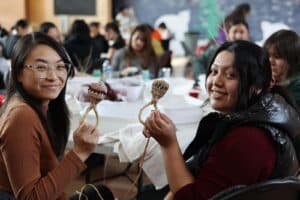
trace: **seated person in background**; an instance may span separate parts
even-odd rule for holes
[[[218,48],[207,71],[206,87],[208,92],[210,104],[217,112],[210,113],[201,120],[195,137],[182,156],[176,137],[176,128],[172,121],[165,115],[155,110],[147,119],[143,133],[147,137],[152,137],[159,143],[163,157],[169,186],[175,200],[208,199],[218,192],[235,185],[248,185],[274,178],[281,178],[295,174],[298,168],[298,163],[293,145],[289,138],[299,133],[300,123],[299,115],[288,98],[270,90],[271,76],[271,70],[267,52],[260,47],[247,41],[237,41],[233,42],[226,42]]]
[[[232,19],[232,20],[225,24],[228,26],[226,27],[227,35],[227,40],[229,41],[242,40],[249,40],[250,38],[250,33],[249,29],[248,24],[245,20],[241,19]],[[193,74],[195,82],[195,86],[199,86],[199,80],[198,78],[199,74],[204,73],[207,71],[208,65],[218,46],[217,44],[212,44],[199,56],[201,57],[196,57],[192,60],[193,66]]]
[[[111,60],[114,55],[115,51],[119,49],[124,48],[126,44],[124,39],[122,37],[120,33],[120,31],[117,23],[115,22],[109,22],[111,23],[107,23],[105,27],[106,34],[105,36],[106,38],[109,42],[109,46],[107,58],[110,60]]]
[[[299,108],[300,106],[300,39],[299,35],[295,32],[290,30],[281,30],[274,33],[266,40],[264,44],[264,48],[269,52],[269,57],[271,65],[273,79],[275,84],[280,85],[285,87],[290,94],[295,100]]]
[[[157,57],[161,57],[164,53],[164,49],[161,42],[161,36],[159,31],[155,29],[149,24],[143,24],[146,26],[150,29],[151,33],[151,41],[154,51],[157,56]]]
[[[9,34],[7,30],[3,27],[2,26],[0,23],[0,43],[6,44],[5,43],[5,42]]]
[[[248,20],[246,19],[250,16],[251,12],[251,5],[248,3],[241,3],[234,8],[234,10],[227,15],[224,20],[220,26],[218,34],[216,38],[216,40],[218,44],[222,44],[225,40],[226,42],[226,31],[225,33],[226,28],[226,24],[234,19],[241,19],[247,22]]]
[[[104,36],[100,33],[100,23],[98,22],[91,22],[89,25],[90,31],[90,35],[93,41],[93,43],[97,46],[100,51],[100,53],[107,53],[108,49],[108,43]]]
[[[164,50],[165,51],[169,51],[169,46],[171,38],[172,40],[172,35],[170,31],[167,27],[165,23],[163,22],[158,25],[158,30],[161,36],[161,40],[162,46]]]
[[[15,31],[16,29],[16,34],[11,33],[11,35],[6,39],[5,46],[4,56],[9,59],[11,58],[12,51],[14,46],[18,40],[19,39],[28,33],[29,33],[29,25],[28,21],[24,19],[21,19],[17,21],[14,27]]]
[[[54,39],[58,42],[61,42],[61,36],[59,31],[55,24],[51,22],[45,22],[40,25],[39,31],[46,34]]]
[[[158,60],[153,49],[151,42],[151,32],[147,25],[139,25],[132,31],[128,47],[121,49],[115,53],[115,55],[112,60],[112,65],[115,70],[121,70],[128,67],[132,66],[137,67],[139,71],[144,70],[149,70],[150,76],[149,78],[157,78],[158,74]]]
[[[120,30],[122,36],[126,41],[126,43],[129,39],[132,31],[137,24],[137,21],[135,16],[134,11],[132,8],[125,6],[121,6],[115,18],[116,21],[118,22]]]
[[[65,98],[66,84],[67,80],[74,72],[67,54],[62,46],[50,37],[42,33],[38,32],[23,37],[18,41],[12,55],[12,65],[11,78],[6,101],[1,110],[0,124],[1,128],[0,133],[0,196],[5,195],[12,196],[16,199],[20,200],[24,199],[39,200],[51,200],[55,199],[64,200],[68,199],[64,192],[66,186],[86,168],[85,161],[94,150],[99,138],[99,132],[95,127],[84,122],[76,129],[73,136],[74,142],[74,146],[69,152],[65,154],[65,150],[68,139],[70,127],[69,111],[66,105]]]
[[[0,93],[6,93],[6,88],[8,83],[8,79],[10,71],[10,67],[8,61],[5,59],[3,55],[4,46],[0,41],[0,71],[1,75],[0,80]]]
[[[2,38],[7,37],[9,33],[8,32],[0,23],[0,38]]]
[[[7,94],[6,93],[6,87],[4,77],[3,72],[0,71],[0,106],[1,106],[3,102],[1,101],[3,101],[2,96],[3,95]]]
[[[84,20],[75,20],[72,25],[70,32],[66,39],[64,43],[64,45],[67,51],[71,58],[71,59],[75,66],[78,71],[91,73],[92,72],[94,68],[99,67],[98,62],[100,58],[100,51],[94,43],[90,35],[89,27],[88,26]]]

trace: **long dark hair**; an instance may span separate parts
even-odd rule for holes
[[[228,51],[232,53],[234,57],[233,65],[236,69],[240,78],[238,89],[238,99],[236,107],[236,111],[245,110],[251,105],[256,102],[259,97],[269,91],[271,80],[271,69],[269,60],[267,52],[260,47],[253,43],[246,41],[239,41],[226,42],[218,48],[212,59],[206,74],[207,77],[211,72],[211,68],[214,61],[216,57],[220,52],[224,51]],[[260,93],[256,93],[255,90],[256,89],[262,90]]]
[[[131,60],[136,56],[140,58],[141,60],[141,66],[143,69],[147,69],[150,67],[157,67],[158,61],[152,45],[151,32],[149,26],[145,24],[141,24],[141,25],[136,26],[132,32],[130,37],[129,46],[125,53],[125,59],[126,63],[130,65]],[[137,32],[139,32],[143,34],[144,42],[144,48],[138,53],[136,53],[131,44],[133,39],[133,35]],[[157,73],[158,69],[149,69],[155,74]]]
[[[248,41],[236,40],[238,41],[225,42],[218,48],[211,61],[208,69],[206,73],[206,78],[211,72],[211,68],[214,61],[216,57],[220,52],[224,51],[228,51],[232,53],[234,57],[233,65],[236,69],[240,78],[238,89],[238,99],[235,111],[239,111],[246,110],[250,106],[257,102],[258,99],[264,95],[269,92],[278,94],[282,96],[286,101],[289,104],[300,114],[297,104],[296,105],[294,101],[284,88],[280,86],[274,86],[271,88],[272,75],[268,52],[264,49],[253,43]]]
[[[47,34],[51,28],[57,28],[55,24],[51,22],[44,22],[40,25],[39,29],[39,33],[40,32]]]
[[[65,63],[72,63],[64,48],[60,44],[50,37],[44,34],[39,32],[34,32],[36,33],[28,34],[19,39],[14,48],[12,56],[11,65],[12,67],[10,76],[7,96],[5,102],[1,111],[1,115],[5,110],[11,98],[16,94],[17,94],[37,113],[46,132],[50,141],[52,147],[57,157],[60,157],[63,153],[65,149],[68,138],[69,131],[70,127],[69,112],[65,101],[65,97],[66,85],[64,87],[58,97],[49,103],[48,108],[47,116],[44,115],[41,109],[40,105],[40,101],[32,96],[26,92],[22,86],[22,84],[18,81],[18,77],[22,71],[24,67],[24,62],[26,58],[35,47],[42,44],[46,45],[55,50]],[[75,74],[72,66],[69,72],[68,77]]]
[[[237,5],[233,11],[232,11],[230,15],[231,15],[232,18],[240,18],[246,20],[246,15],[250,13],[251,11],[251,5],[248,3],[242,3],[238,5]]]
[[[71,28],[67,37],[67,40],[78,39],[76,40],[85,41],[89,41],[91,40],[90,35],[89,27],[85,21],[83,20],[78,20],[80,19],[73,21]]]
[[[300,72],[300,39],[299,35],[295,32],[291,30],[279,30],[271,35],[265,42],[264,44],[264,48],[268,51],[270,51],[270,49],[274,49],[275,53],[279,56],[277,57],[284,59],[288,65],[288,69],[287,78],[292,78],[290,77],[297,76]]]

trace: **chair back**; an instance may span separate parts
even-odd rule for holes
[[[236,186],[232,187],[220,192],[212,197],[210,200],[267,200],[296,200],[300,199],[300,180],[294,177],[290,177],[283,179],[276,179],[252,185],[246,186]]]
[[[159,66],[160,68],[167,67],[172,68],[171,62],[172,56],[172,51],[165,51],[161,57],[159,59]]]
[[[14,194],[12,194],[8,192],[6,192],[0,191],[0,200],[16,200],[13,195]]]

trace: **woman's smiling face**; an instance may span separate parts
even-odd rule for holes
[[[220,52],[216,57],[210,69],[210,72],[207,78],[206,83],[206,87],[208,92],[210,103],[213,109],[222,112],[233,112],[236,107],[238,97],[239,77],[238,73],[235,67],[233,67],[234,55],[230,52],[225,50]]]
[[[52,100],[56,98],[60,93],[65,85],[67,78],[67,73],[58,73],[56,69],[58,65],[65,65],[62,59],[55,50],[50,47],[46,45],[42,45],[40,44],[35,47],[29,54],[26,58],[24,62],[24,66],[21,72],[18,77],[18,81],[21,82],[23,89],[29,94],[39,100],[43,103],[47,103]],[[50,65],[51,67],[50,71],[47,71],[47,76],[42,78],[41,79],[38,71],[25,66],[31,66],[33,65]]]

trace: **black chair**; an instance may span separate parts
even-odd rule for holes
[[[12,194],[8,192],[4,192],[0,191],[0,200],[16,200],[13,195],[14,194]]]
[[[169,51],[170,50],[169,45],[170,47],[170,39],[167,39],[163,40],[162,38],[161,43],[164,50],[165,51]]]
[[[85,170],[80,174],[85,176],[85,181],[86,183],[90,183],[92,182],[91,177],[91,172],[96,168],[103,166],[105,162],[105,155],[96,153],[92,153],[85,162],[85,163],[87,166],[86,170]]]
[[[289,177],[284,179],[276,179],[256,184],[247,186],[240,185],[232,187],[220,192],[213,196],[210,200],[296,200],[300,199],[300,180],[294,177]]]
[[[6,80],[7,78],[3,75],[5,74],[0,71],[0,90],[6,89]]]
[[[165,67],[171,68],[172,69],[171,61],[172,59],[172,53],[174,52],[170,51],[165,51],[161,56],[159,59],[159,66],[160,68]]]

